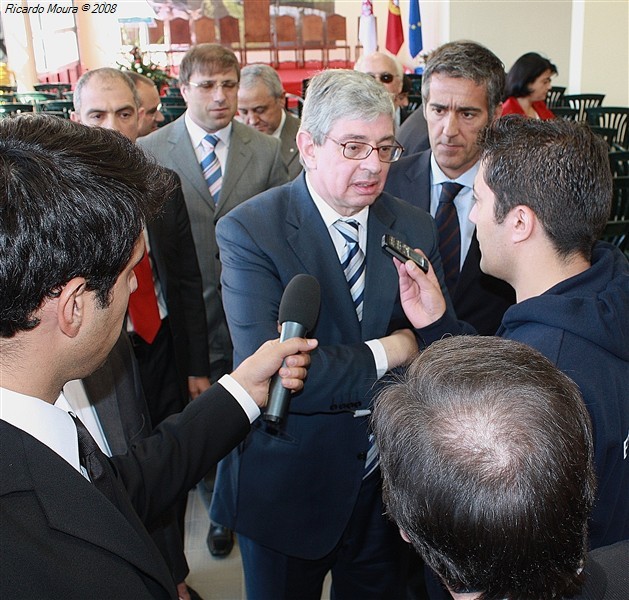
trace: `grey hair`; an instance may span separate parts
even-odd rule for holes
[[[284,90],[280,79],[275,69],[265,64],[251,64],[242,68],[241,72],[240,89],[247,88],[254,86],[259,82],[264,84],[273,98],[279,99],[284,97]]]
[[[104,67],[96,69],[90,70],[84,73],[77,82],[73,95],[73,100],[75,111],[80,112],[81,101],[83,90],[91,79],[95,77],[99,77],[105,80],[120,80],[129,88],[133,95],[135,106],[139,109],[141,104],[135,84],[128,74],[123,71],[109,67]]]
[[[384,114],[394,119],[394,106],[390,95],[386,88],[369,75],[357,71],[342,69],[329,69],[314,76],[309,84],[303,107],[301,129],[308,132],[316,145],[322,145],[335,123],[338,119],[373,121]]]

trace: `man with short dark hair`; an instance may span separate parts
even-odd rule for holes
[[[286,95],[279,77],[276,71],[268,65],[262,64],[252,64],[244,67],[241,71],[241,79],[238,94],[238,110],[240,117],[243,122],[259,131],[280,139],[282,146],[282,157],[287,168],[290,178],[294,179],[302,170],[296,141],[296,137],[301,121],[285,110]]]
[[[480,149],[477,144],[477,137],[482,128],[499,116],[505,76],[503,63],[488,49],[474,42],[458,41],[443,45],[431,53],[426,63],[422,79],[423,110],[427,121],[431,148],[421,153],[404,157],[391,168],[385,188],[388,192],[426,210],[436,219],[440,233],[440,249],[449,291],[458,317],[470,323],[483,335],[494,335],[504,312],[515,300],[513,289],[508,284],[482,272],[479,266],[480,252],[474,225],[468,218],[473,205],[473,181],[479,167]]]
[[[545,357],[525,344],[495,337],[459,336],[438,341],[418,356],[401,379],[385,389],[376,400],[372,423],[380,450],[385,506],[403,536],[435,571],[454,599],[565,598],[620,600],[625,597],[629,584],[626,566],[629,548],[627,540],[587,555],[587,522],[595,497],[592,430],[589,416],[577,386]]]
[[[155,156],[159,164],[175,171],[181,178],[184,196],[190,218],[203,283],[210,351],[210,371],[213,379],[231,370],[233,351],[222,305],[219,284],[221,267],[214,233],[216,222],[233,208],[256,194],[286,182],[288,177],[281,155],[281,144],[275,138],[260,133],[235,120],[240,74],[240,64],[232,51],[217,44],[197,44],[185,54],[180,64],[179,81],[181,92],[188,109],[181,117],[140,140],[139,145]]]
[[[130,445],[128,454],[107,459],[60,393],[67,381],[85,378],[102,365],[120,335],[129,297],[138,284],[133,270],[144,254],[143,223],[157,212],[173,188],[171,178],[123,135],[101,128],[88,128],[70,121],[39,115],[27,115],[0,121],[0,361],[2,384],[0,391],[0,502],[1,597],[177,599],[174,583],[146,528],[204,475],[210,467],[243,438],[266,401],[269,377],[279,369],[285,387],[296,390],[302,388],[308,352],[317,344],[298,339],[279,344],[273,341],[185,408],[182,414],[167,420],[151,436]]]
[[[629,263],[619,248],[597,240],[605,225],[610,211],[612,184],[606,143],[586,126],[558,119],[543,122],[513,115],[499,118],[486,130],[482,143],[481,165],[474,184],[475,203],[469,217],[476,226],[481,252],[481,270],[513,285],[518,302],[506,311],[496,335],[523,342],[535,347],[578,384],[593,422],[598,490],[589,533],[592,549],[629,537],[629,504],[626,500],[629,478],[627,451],[629,424]],[[398,266],[404,310],[426,345],[448,333],[472,333],[468,324],[454,322],[448,314],[437,282],[409,264]]]

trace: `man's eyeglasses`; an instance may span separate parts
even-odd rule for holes
[[[386,84],[390,83],[394,80],[395,76],[395,75],[388,72],[384,72],[382,73],[368,73],[372,78],[378,79],[381,83]]]
[[[342,152],[344,157],[351,160],[363,160],[370,156],[373,151],[376,150],[380,161],[384,163],[392,163],[397,161],[401,156],[404,149],[401,145],[397,144],[385,145],[375,147],[363,142],[351,141],[342,143],[326,135],[326,137],[343,148]]]
[[[200,89],[206,91],[212,91],[219,87],[226,91],[230,91],[235,90],[238,86],[240,82],[233,80],[218,81],[208,80],[197,82],[189,81],[188,84],[192,86]]]

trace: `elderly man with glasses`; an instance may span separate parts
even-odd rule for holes
[[[385,374],[406,364],[417,352],[416,334],[402,312],[396,270],[391,258],[380,247],[384,234],[392,235],[429,256],[446,295],[434,221],[427,213],[382,192],[390,164],[398,159],[403,149],[394,138],[394,107],[389,93],[370,76],[351,70],[328,70],[313,77],[308,90],[297,140],[304,173],[292,182],[262,194],[234,209],[217,224],[217,239],[221,253],[223,301],[234,345],[235,364],[250,356],[259,340],[277,331],[278,308],[285,287],[295,275],[305,273],[317,278],[321,287],[321,311],[312,335],[320,339],[303,393],[293,397],[286,419],[278,426],[261,423],[242,445],[221,462],[212,505],[212,519],[238,532],[248,598],[284,598],[319,599],[326,572],[332,572],[333,597],[342,598],[401,598],[403,581],[397,532],[383,515],[380,473],[368,426],[372,394]]]

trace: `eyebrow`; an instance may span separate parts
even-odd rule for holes
[[[458,112],[467,112],[480,113],[484,110],[482,108],[471,106],[458,106],[454,109]],[[434,102],[428,102],[431,107],[449,110],[450,106],[449,105],[445,105]]]
[[[104,113],[111,112],[117,113],[124,110],[131,110],[136,111],[135,106],[130,104],[120,107],[116,108],[112,111],[107,110],[102,108],[92,108],[87,111],[88,115],[95,113]]]
[[[339,137],[338,140],[344,143],[346,142],[353,141],[368,142],[368,137],[365,135],[348,134]],[[395,137],[393,134],[384,137],[377,141],[376,144],[381,144],[385,142],[396,142]]]

